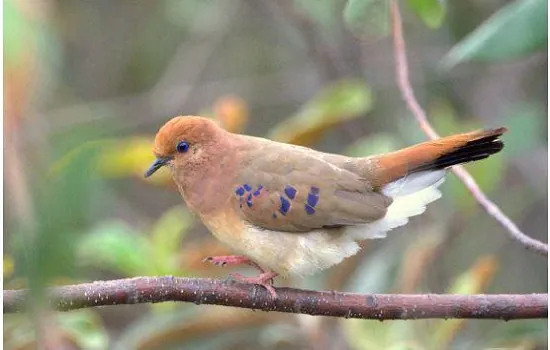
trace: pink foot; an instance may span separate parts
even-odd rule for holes
[[[209,262],[217,266],[234,265],[241,265],[245,264],[253,267],[259,270],[261,274],[255,277],[247,277],[238,273],[231,273],[230,277],[240,282],[262,285],[264,287],[268,290],[274,299],[278,298],[275,290],[272,286],[273,280],[278,274],[272,271],[264,269],[256,263],[244,256],[231,255],[229,256],[223,256],[207,257],[203,259],[203,262]]]
[[[240,282],[260,285],[267,289],[267,291],[272,295],[273,299],[277,299],[277,294],[275,290],[272,285],[274,279],[278,274],[272,271],[262,272],[259,276],[253,277],[246,277],[241,274],[237,273],[231,273],[230,276],[236,280]]]
[[[248,258],[244,256],[232,255],[227,256],[221,256],[207,257],[203,259],[203,262],[209,262],[217,266],[234,265],[241,265],[245,264],[256,268],[262,272],[266,272],[259,265],[252,261]]]

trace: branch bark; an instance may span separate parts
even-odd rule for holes
[[[269,311],[350,318],[385,320],[401,319],[460,318],[513,320],[521,319],[548,318],[548,294],[512,295],[445,295],[427,294],[423,295],[375,294],[361,294],[278,288],[278,300],[273,300],[268,292],[261,286],[219,280],[165,276],[163,277],[142,277],[64,286],[51,288],[48,297],[51,307],[60,311],[65,311],[98,306],[176,301],[200,304],[211,304]],[[4,314],[24,311],[29,300],[29,290],[4,290]]]
[[[397,1],[391,0],[391,7],[392,28],[394,43],[394,54],[397,84],[401,92],[403,98],[408,108],[415,118],[423,132],[432,140],[440,137],[429,122],[426,113],[420,105],[415,96],[414,91],[410,83],[405,43],[403,33],[401,15]],[[542,255],[548,256],[548,245],[535,239],[530,237],[521,231],[515,223],[501,211],[501,209],[486,196],[473,178],[463,166],[454,166],[452,169],[453,173],[461,180],[482,208],[499,223],[502,227],[506,229],[510,237],[520,243],[525,247]]]

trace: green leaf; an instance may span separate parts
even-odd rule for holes
[[[507,116],[503,123],[509,131],[503,136],[506,146],[504,154],[508,157],[518,157],[534,149],[538,146],[547,143],[544,139],[546,127],[544,124],[545,116],[543,112],[542,106],[535,103],[520,103],[509,107]]]
[[[355,34],[361,36],[376,36],[380,37],[388,35],[390,32],[389,19],[389,4],[387,0],[348,0],[343,12],[344,21],[349,30]]]
[[[349,156],[356,157],[364,157],[369,156],[375,154],[385,153],[397,150],[399,144],[395,137],[391,134],[383,133],[368,136],[359,140],[347,148],[344,153]]]
[[[449,69],[466,60],[495,61],[517,59],[547,47],[547,0],[516,0],[503,8],[493,15],[459,43],[453,47],[444,58],[441,63],[443,69]]]
[[[4,37],[5,59],[8,64],[19,64],[28,50],[33,48],[28,46],[32,44],[35,37],[35,31],[36,27],[33,22],[26,19],[23,13],[18,9],[23,5],[16,5],[17,1],[11,0],[6,0],[4,3],[4,22],[3,26],[4,32]]]
[[[84,310],[75,310],[65,313],[49,313],[47,320],[50,333],[64,338],[64,342],[74,342],[77,349],[104,349],[108,348],[108,335],[102,323],[101,319],[95,310],[89,309]],[[4,348],[11,349],[21,349],[36,348],[37,343],[36,334],[36,320],[24,314],[18,315],[8,315],[4,320]]]
[[[417,323],[413,322],[382,322],[374,320],[364,320],[351,319],[347,320],[339,320],[343,334],[352,349],[371,350],[387,349],[388,350],[418,350],[428,348],[422,343],[424,339],[423,335],[418,333]]]
[[[60,325],[63,329],[72,335],[80,347],[84,349],[103,349],[107,348],[109,338],[99,316],[91,310],[77,310],[69,313],[58,313],[57,318]]]
[[[35,181],[31,183],[32,205],[27,218],[19,220],[15,223],[14,233],[11,237],[11,243],[13,248],[15,263],[20,273],[29,279],[30,287],[33,292],[33,297],[40,299],[42,295],[42,289],[56,279],[74,277],[75,257],[75,247],[81,234],[87,230],[93,219],[93,214],[101,194],[101,184],[91,169],[95,161],[97,155],[94,151],[82,152],[80,157],[76,158],[65,169],[54,176],[37,176]],[[44,170],[38,166],[37,174]]]
[[[392,245],[377,250],[364,259],[357,267],[352,278],[350,278],[344,288],[345,291],[359,292],[380,293],[388,292],[391,288],[396,278],[396,270],[400,262],[401,255],[396,252],[401,248],[396,245]]]
[[[183,237],[193,223],[193,216],[182,206],[177,206],[165,212],[152,229],[151,242],[155,264],[157,267],[157,274],[162,275],[167,274],[172,275],[180,272],[178,263],[180,244]]]
[[[516,322],[501,322],[494,327],[487,333],[485,338],[486,342],[477,348],[522,348],[519,346],[514,346],[512,345],[524,343],[533,344],[532,348],[544,348],[543,344],[547,342],[548,323],[544,320],[523,320]],[[539,347],[534,346],[538,343]]]
[[[483,256],[467,270],[461,274],[456,278],[448,289],[448,294],[461,294],[465,295],[478,294],[485,292],[489,283],[492,279],[498,267],[498,260],[492,255]],[[430,348],[439,349],[449,348],[460,330],[465,326],[466,320],[462,319],[456,319],[437,324],[429,335],[428,340],[432,345]]]
[[[326,131],[335,126],[364,114],[371,110],[373,103],[373,98],[372,93],[369,87],[364,81],[357,79],[350,79],[337,82],[327,87],[316,96],[309,102],[295,115],[286,120],[273,129],[268,137],[278,141],[308,146],[319,140]]]
[[[441,26],[445,17],[445,8],[443,3],[439,0],[408,0],[408,4],[424,23],[428,27],[432,29],[436,29]]]
[[[494,256],[488,255],[477,259],[479,260],[466,271],[457,277],[448,289],[448,294],[462,294],[466,295],[480,293],[484,292],[488,283],[492,278],[498,266],[498,261]]]
[[[335,17],[340,15],[335,13],[338,8],[338,3],[333,0],[295,0],[294,5],[297,9],[301,10],[316,23],[320,25],[321,29],[324,29],[326,34],[330,34],[331,30],[333,33],[339,22],[339,18]]]
[[[141,235],[133,231],[127,224],[122,221],[108,221],[99,225],[80,242],[78,252],[79,257],[82,264],[101,268],[121,273],[125,276],[131,277],[135,276],[148,274],[151,270],[151,262],[146,258],[151,256],[148,241]]]

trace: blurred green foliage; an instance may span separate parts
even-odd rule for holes
[[[49,324],[49,331],[58,333],[59,337],[57,344],[60,348],[66,346],[73,345],[81,349],[106,349],[108,344],[109,338],[107,330],[105,329],[101,319],[94,310],[78,310],[70,313],[59,313],[50,315]],[[32,324],[26,315],[14,315],[4,320],[4,347],[10,349],[18,349],[37,348],[36,339],[36,335]]]
[[[432,29],[436,29],[440,27],[443,23],[445,16],[445,6],[444,1],[434,0],[407,0],[410,7],[421,19],[426,26]]]
[[[343,152],[347,155],[355,157],[365,157],[374,154],[386,153],[389,152],[394,151],[399,148],[399,143],[396,139],[394,135],[387,133],[378,133],[378,134],[360,139],[351,145]]]
[[[389,12],[389,1],[385,0],[348,0],[343,15],[347,26],[355,35],[362,36],[368,35],[371,36],[384,36],[390,33]]]
[[[511,322],[499,327],[501,333],[509,335],[504,338],[495,334],[480,341],[474,342],[468,339],[460,339],[459,332],[464,328],[468,322],[480,322],[478,321],[454,320],[433,320],[382,322],[370,320],[341,320],[340,323],[352,349],[374,350],[381,349],[442,349],[457,348],[480,349],[500,347],[510,348],[535,349],[537,342],[546,340],[541,326],[541,322],[529,321],[518,327]],[[483,293],[495,272],[497,262],[495,258],[488,256],[480,259],[466,271],[455,279],[446,292],[453,294],[474,294]],[[379,290],[380,285],[369,285],[369,290],[375,290],[381,292],[388,292],[395,291],[395,287],[387,286]],[[380,266],[373,262],[375,266],[365,273],[364,279],[372,279],[372,273],[379,270]],[[396,258],[396,263],[402,263],[401,269],[406,269],[412,256],[406,256],[410,259],[400,261]],[[387,263],[387,251],[385,255],[378,255],[378,260],[383,264]],[[435,252],[438,246],[433,246],[430,254]],[[385,271],[382,276],[387,276],[389,271]],[[386,284],[392,279],[387,279],[382,285]],[[420,270],[426,266],[418,266]]]
[[[179,262],[180,243],[193,222],[192,216],[183,208],[178,206],[166,211],[152,227],[149,235],[137,232],[124,222],[119,220],[108,222],[102,222],[84,237],[79,243],[78,250],[79,262],[84,265],[112,271],[125,277],[171,275],[186,275]]]
[[[388,152],[425,139],[394,89],[393,60],[386,47],[390,28],[388,0],[299,0],[288,2],[291,11],[283,11],[277,2],[168,1],[150,2],[95,2],[45,1],[43,7],[19,1],[4,1],[6,97],[6,122],[20,144],[13,146],[18,154],[8,167],[25,169],[24,176],[7,177],[4,184],[14,203],[31,202],[29,210],[5,205],[9,224],[5,224],[4,279],[6,288],[31,287],[39,302],[46,286],[98,279],[144,275],[189,275],[226,276],[227,270],[203,267],[202,256],[230,254],[208,236],[181,202],[166,170],[145,181],[142,176],[153,157],[151,150],[154,130],[172,115],[203,111],[229,131],[250,133],[305,146],[321,146],[333,152],[359,156]],[[171,303],[142,307],[93,309],[53,314],[37,303],[32,314],[4,316],[4,347],[18,349],[37,347],[36,329],[46,330],[57,346],[90,349],[119,348],[305,348],[320,344],[322,336],[355,349],[424,349],[510,347],[526,349],[543,348],[547,341],[545,321],[486,322],[458,320],[389,322],[326,319]],[[467,61],[481,61],[486,65],[536,56],[547,45],[546,0],[499,1],[486,5],[493,13],[458,44],[445,36],[450,18],[462,22],[484,15],[471,0],[466,2],[467,13],[457,13],[456,3],[432,0],[408,0],[402,7],[409,58],[428,61],[425,69],[411,64],[413,82],[435,128],[442,135],[484,127],[506,125],[510,130],[504,137],[506,152],[467,167],[481,187],[523,225],[540,229],[547,193],[518,173],[518,162],[529,160],[541,165],[538,154],[547,154],[544,103],[537,100],[530,80],[502,107],[484,96],[469,96],[476,69]],[[309,288],[334,288],[356,292],[429,292],[480,293],[531,292],[546,288],[541,273],[546,267],[514,243],[510,244],[493,220],[481,213],[462,183],[450,176],[443,186],[443,199],[400,232],[391,232],[386,240],[367,242],[361,254],[316,277],[287,282]],[[434,69],[440,51],[455,45],[441,61],[447,70],[460,63],[475,72],[465,78]],[[490,118],[471,112],[480,99],[494,112]],[[312,77],[311,65],[321,71],[332,64],[332,73]],[[527,169],[528,175],[546,170],[543,165]],[[498,96],[501,86],[495,82],[492,88]],[[377,38],[378,46],[362,39]]]
[[[269,133],[268,137],[277,141],[308,146],[314,144],[328,130],[344,122],[358,117],[365,114],[372,108],[373,100],[372,94],[370,88],[363,82],[359,80],[344,80],[328,86],[310,101],[301,108],[295,115],[282,122]]]
[[[25,42],[37,32],[32,28],[33,23],[27,20],[20,11],[18,11],[13,1],[4,1],[4,21],[3,25],[4,33],[4,49],[5,54],[4,58],[8,64],[15,64],[20,60],[25,58],[25,50],[28,49],[28,42]],[[21,40],[21,38],[26,38],[26,40]]]
[[[94,158],[98,155],[92,152],[82,152],[79,157],[75,157],[71,165],[62,171],[40,179],[34,184],[32,201],[34,205],[31,210],[35,217],[19,224],[13,240],[16,264],[20,271],[29,281],[31,289],[37,293],[41,293],[43,288],[54,280],[60,278],[74,277],[74,248],[78,238],[92,222],[95,206],[98,202],[101,184],[99,178],[91,168],[95,163]]]
[[[527,154],[539,144],[546,142],[545,135],[545,127],[544,122],[545,116],[541,105],[531,102],[522,102],[524,103],[515,104],[510,107],[504,120],[504,124],[510,129],[506,135],[507,151],[505,156],[510,157],[521,157]]]
[[[469,60],[477,60],[490,62],[516,59],[547,48],[548,34],[547,22],[548,4],[547,0],[517,0],[510,3],[501,9],[483,23],[464,39],[452,48],[442,61],[442,65],[445,69],[449,69],[461,62]]]

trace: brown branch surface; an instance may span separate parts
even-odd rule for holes
[[[401,16],[398,3],[394,0],[391,3],[392,28],[394,43],[394,53],[397,83],[403,98],[407,106],[415,118],[423,132],[432,140],[440,137],[428,121],[427,114],[420,105],[415,96],[414,91],[410,83],[405,43],[403,33]],[[485,195],[473,178],[463,166],[455,166],[451,169],[457,177],[461,180],[482,208],[499,223],[502,227],[506,229],[510,237],[520,243],[527,248],[548,257],[548,245],[528,236],[520,230],[514,222],[502,212],[502,210]]]
[[[177,301],[199,304],[211,304],[269,311],[350,318],[388,320],[399,319],[462,318],[514,320],[519,319],[548,318],[548,294],[512,295],[444,295],[428,294],[422,295],[404,294],[362,294],[277,288],[278,300],[273,300],[268,292],[261,286],[218,280],[164,276],[166,277],[143,277],[55,287],[49,290],[49,301],[53,309],[64,311],[99,306]],[[4,300],[4,313],[24,312],[29,296],[28,290],[4,290],[3,294]]]

